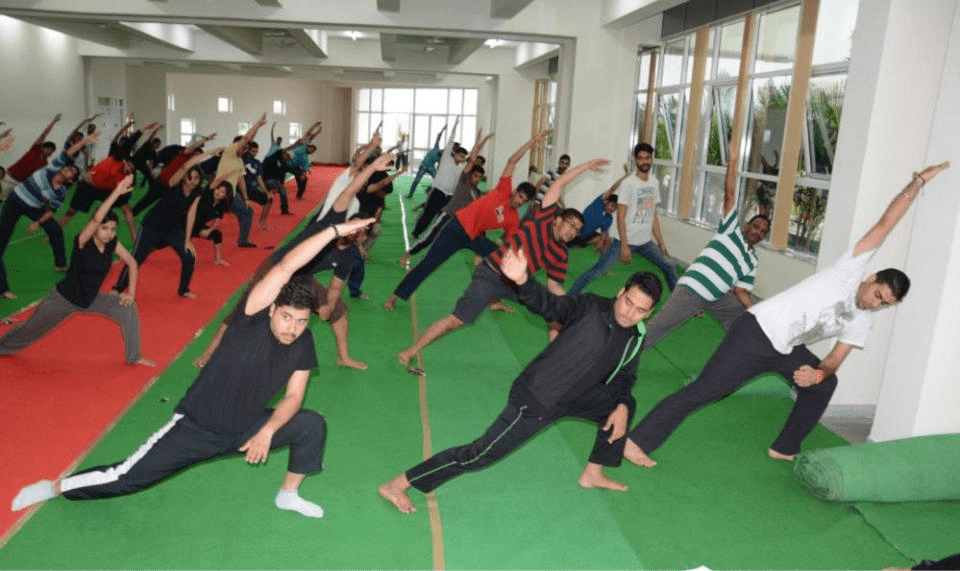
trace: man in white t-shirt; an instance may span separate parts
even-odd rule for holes
[[[623,263],[630,264],[634,252],[651,261],[663,271],[669,290],[673,290],[678,282],[674,264],[667,259],[668,253],[660,228],[656,210],[659,199],[659,180],[649,173],[653,163],[654,147],[644,142],[634,147],[634,157],[637,169],[635,176],[627,177],[618,188],[617,225],[617,237],[595,265],[582,274],[568,291],[569,296],[579,294],[586,286],[609,270],[615,263],[618,255]]]
[[[909,289],[909,278],[900,270],[889,268],[870,275],[863,280],[869,260],[907,210],[925,183],[949,166],[947,162],[925,168],[893,199],[877,223],[831,267],[752,307],[733,323],[729,331],[696,380],[659,403],[630,431],[624,457],[641,466],[652,467],[657,464],[648,455],[660,446],[688,415],[707,403],[727,395],[757,375],[773,371],[788,379],[797,392],[796,402],[783,430],[767,451],[770,458],[791,461],[799,451],[801,442],[819,421],[837,385],[836,372],[853,347],[863,347],[872,322],[873,312],[899,302]],[[805,345],[830,338],[838,339],[826,358],[819,359]]]
[[[412,231],[413,237],[419,237],[430,225],[433,220],[450,200],[454,192],[468,154],[467,150],[455,144],[454,137],[459,121],[458,117],[451,130],[445,147],[442,152],[436,175],[433,180],[425,206]]]

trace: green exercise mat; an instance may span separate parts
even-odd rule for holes
[[[794,475],[815,496],[826,500],[891,502],[953,500],[960,500],[960,434],[917,437],[880,443],[873,443],[815,450],[803,453],[795,460]]]

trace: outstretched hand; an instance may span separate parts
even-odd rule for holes
[[[503,275],[518,285],[525,283],[528,278],[528,269],[527,260],[522,250],[515,250],[512,246],[507,249],[502,258],[500,266]]]
[[[938,164],[928,166],[918,173],[914,173],[915,178],[919,177],[924,184],[928,182],[939,173],[949,168],[950,166],[950,161],[945,161]]]
[[[376,158],[372,164],[375,168],[375,170],[385,170],[390,163],[395,160],[395,154],[390,152],[381,154]]]
[[[353,235],[362,229],[369,226],[375,222],[375,218],[371,218],[357,219],[349,220],[343,223],[338,224],[333,227],[336,233],[341,237],[345,237]]]
[[[608,159],[599,158],[588,161],[587,165],[587,169],[598,172],[603,171],[603,170],[610,162]]]
[[[134,174],[129,174],[122,179],[117,185],[114,190],[120,195],[127,194],[131,192],[134,180]]]

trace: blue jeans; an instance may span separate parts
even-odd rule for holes
[[[362,293],[362,285],[365,275],[365,261],[360,252],[359,248],[354,245],[351,249],[353,260],[352,268],[347,281],[349,292],[352,297],[359,297]]]
[[[237,245],[248,243],[249,239],[249,235],[254,215],[253,209],[245,202],[239,192],[234,195],[234,201],[232,209],[238,220],[239,229]]]
[[[619,239],[614,239],[609,247],[604,253],[596,264],[581,275],[567,292],[571,295],[579,294],[588,284],[595,280],[613,267],[619,257],[621,245]],[[663,272],[667,281],[668,287],[671,291],[675,288],[678,279],[672,263],[665,258],[655,241],[651,240],[641,245],[630,245],[631,252],[643,256],[660,268]]]

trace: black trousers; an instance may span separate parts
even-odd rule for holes
[[[73,474],[62,480],[61,487],[64,497],[72,500],[101,499],[140,492],[191,466],[211,458],[241,454],[237,449],[258,432],[269,419],[273,411],[267,409],[251,428],[239,436],[225,436],[202,428],[183,415],[177,414],[128,458],[115,464],[95,467]],[[301,410],[273,435],[271,449],[291,445],[287,471],[298,474],[316,473],[321,468],[326,436],[326,424],[323,416],[312,410]]]
[[[617,405],[607,385],[598,385],[594,390],[580,398],[563,414],[537,416],[512,393],[506,406],[494,422],[479,438],[468,444],[447,449],[406,471],[405,475],[412,486],[425,493],[431,491],[451,479],[464,473],[480,470],[502,459],[546,427],[562,417],[574,417],[596,422],[598,426],[596,437],[589,461],[604,466],[618,467],[622,460],[626,436],[611,443],[607,442],[610,433],[601,428]],[[632,420],[636,403],[631,399],[628,405],[628,424]]]
[[[427,201],[421,214],[416,223],[412,233],[415,238],[424,232],[434,218],[450,200],[451,196],[436,188],[432,188],[429,193]]]
[[[150,254],[156,250],[168,246],[175,250],[181,261],[181,268],[178,292],[181,295],[189,291],[189,287],[195,264],[195,257],[184,248],[185,238],[185,228],[156,229],[146,226],[141,226],[132,254],[140,268]],[[129,282],[128,270],[125,265],[113,289],[119,292],[125,291]]]
[[[169,190],[166,186],[157,179],[148,176],[148,190],[138,201],[132,208],[134,216],[137,216],[161,198],[165,192]]]
[[[729,394],[757,375],[768,372],[776,372],[784,376],[797,391],[797,399],[783,429],[771,446],[774,451],[789,455],[797,453],[803,440],[818,422],[827,406],[838,382],[836,375],[830,375],[819,384],[804,388],[792,382],[793,372],[802,365],[817,366],[821,360],[804,345],[795,346],[788,356],[776,351],[752,314],[746,311],[731,326],[727,334],[696,380],[658,403],[629,433],[629,438],[647,453],[656,450],[684,420],[691,413],[706,404]]]

